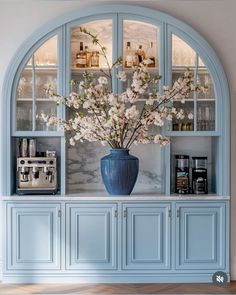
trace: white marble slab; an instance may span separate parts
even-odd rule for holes
[[[169,195],[150,193],[145,193],[133,194],[125,196],[113,196],[107,195],[104,191],[90,192],[83,192],[74,194],[60,195],[29,195],[19,196],[15,195],[11,196],[2,196],[2,201],[218,201],[222,200],[223,201],[230,200],[230,196],[206,195],[176,195],[178,194]]]
[[[99,143],[87,143],[77,143],[75,147],[68,146],[67,167],[67,189],[69,193],[75,193],[86,190],[90,190],[100,191],[105,189],[101,178],[100,169],[100,159],[105,155],[109,154],[110,150],[109,146],[104,147]],[[139,158],[139,171],[138,178],[133,191],[137,193],[140,191],[148,193],[153,192],[161,193],[162,189],[163,181],[161,170],[161,149],[159,145],[150,143],[152,144],[133,146],[129,153]]]

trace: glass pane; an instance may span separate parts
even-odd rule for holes
[[[32,95],[33,91],[32,78],[32,67],[28,66],[22,71],[22,72],[18,83],[16,97],[16,130],[18,130],[27,131],[32,129]]]
[[[40,69],[36,68],[35,71],[35,92],[36,100],[45,99],[49,100],[45,90],[51,87],[54,89],[55,93],[57,93],[57,70],[55,69]]]
[[[82,75],[85,70],[93,73],[95,79],[103,75],[102,70],[108,75],[108,67],[107,62],[108,61],[110,67],[112,64],[112,20],[106,19],[107,20],[102,20],[85,23],[78,27],[71,28],[71,65],[72,73],[71,77],[73,80],[80,81],[83,79]],[[107,59],[107,61],[106,60],[100,46],[92,43],[92,38],[86,34],[81,32],[79,28],[84,28],[93,35],[97,36],[99,42],[104,48]],[[75,87],[74,91],[78,91]]]
[[[123,46],[124,68],[130,68],[134,65],[136,65],[144,59],[150,58],[153,62],[148,67],[159,67],[159,28],[153,25],[146,23],[137,21],[125,20],[123,24]]]
[[[184,41],[178,37],[176,35],[172,34],[172,64],[173,66],[177,66],[184,67],[182,66],[188,67],[195,66],[196,64],[196,52]]]
[[[36,130],[44,131],[55,130],[58,128],[55,126],[47,126],[45,122],[41,119],[41,115],[43,114],[51,116],[52,115],[57,115],[57,107],[56,103],[50,100],[45,90],[49,88],[53,88],[54,92],[57,93],[57,38],[58,37],[54,36],[46,42],[36,51],[34,55],[35,67],[35,110],[36,122],[35,126]]]
[[[197,59],[197,55],[195,51],[185,42],[174,34],[172,36],[172,83],[178,80],[178,78],[183,76],[185,72],[189,70],[193,71],[193,75],[196,72],[197,64],[196,65]],[[175,131],[194,131],[194,102],[195,94],[192,92],[189,97],[185,99],[185,103],[181,103],[181,101],[174,101],[173,105],[177,110],[184,109],[184,119],[172,119],[172,127],[169,128]],[[187,115],[189,114],[193,115],[190,117]]]
[[[49,116],[56,116],[57,114],[57,107],[55,102],[53,101],[45,101],[41,100],[43,101],[37,101],[35,112],[36,116],[36,130],[43,131],[52,131],[57,129],[57,126],[53,125],[47,126],[43,119],[42,118],[42,114]]]
[[[137,65],[145,59],[149,59],[153,62],[148,65],[150,74],[155,75],[159,73],[159,27],[144,22],[129,20],[125,20],[123,23],[123,60],[124,68],[126,72],[127,76],[127,82],[122,83],[123,89],[130,87],[132,80],[132,67]],[[149,92],[153,91],[152,87],[147,91]]]
[[[215,95],[213,82],[210,74],[208,70],[200,58],[199,60],[199,64],[197,78],[197,82],[207,87],[207,91],[206,93],[200,92],[202,93],[197,93],[197,130],[201,131],[208,131],[215,130]]]
[[[54,36],[44,43],[34,54],[34,64],[37,66],[52,66],[57,64],[57,36]]]
[[[28,131],[32,130],[32,100],[30,101],[17,100],[16,109],[16,130],[24,131]]]
[[[32,100],[32,67],[26,67],[22,72],[18,83],[17,92],[17,100]]]

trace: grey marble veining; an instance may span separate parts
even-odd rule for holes
[[[89,143],[77,143],[75,147],[68,147],[67,166],[67,187],[68,193],[75,193],[88,190],[93,191],[99,191],[104,190],[104,186],[102,182],[100,171],[100,159],[104,156],[109,153],[110,148],[107,146],[103,146],[99,143]],[[161,148],[156,144],[148,144],[146,145],[141,145],[132,147],[130,154],[137,156],[139,158],[140,166],[138,178],[134,189],[134,193],[141,192],[153,192],[160,193],[162,189],[161,162]]]

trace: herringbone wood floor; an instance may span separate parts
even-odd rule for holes
[[[218,287],[212,284],[22,284],[18,285],[10,284],[0,284],[0,295],[15,294],[100,294],[98,295],[105,294],[236,294],[236,281],[228,284],[224,287]]]

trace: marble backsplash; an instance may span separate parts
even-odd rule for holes
[[[103,185],[100,173],[100,158],[109,153],[109,146],[103,146],[99,143],[77,143],[75,147],[69,146],[67,153],[67,193],[75,193],[88,190],[93,191],[100,191],[105,189]],[[152,144],[142,145],[132,147],[130,153],[138,157],[140,162],[139,163],[140,168],[138,178],[133,193],[148,192],[156,192],[158,193],[162,191],[162,181],[163,183],[161,172],[161,148],[156,144],[150,143]]]

